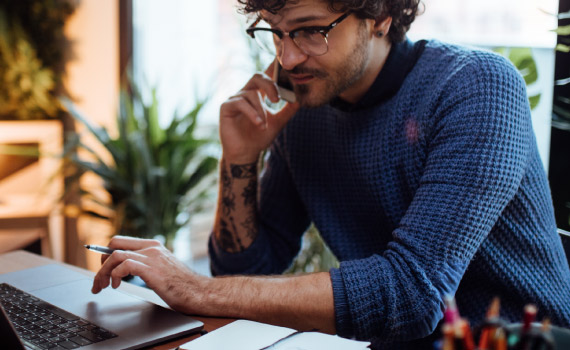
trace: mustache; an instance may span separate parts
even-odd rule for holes
[[[328,75],[325,71],[313,68],[303,67],[299,66],[295,67],[291,70],[283,70],[288,74],[302,74],[311,75],[317,78],[324,78],[328,76]]]

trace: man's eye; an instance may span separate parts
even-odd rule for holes
[[[319,28],[306,28],[300,31],[301,33],[302,31],[302,35],[306,36],[310,36],[319,34],[321,33],[321,29]]]

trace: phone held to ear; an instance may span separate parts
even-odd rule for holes
[[[277,84],[278,91],[281,99],[292,103],[296,102],[296,97],[292,87],[286,76],[282,72],[282,68],[277,59],[275,59],[274,64],[273,75],[273,79]]]

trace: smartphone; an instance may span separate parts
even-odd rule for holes
[[[282,72],[282,68],[278,60],[276,58],[275,60],[273,74],[273,79],[277,84],[278,91],[281,99],[292,103],[296,102],[296,97],[294,91],[293,93],[293,88],[286,76]]]

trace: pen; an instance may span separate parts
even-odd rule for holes
[[[114,251],[115,250],[107,247],[95,245],[84,245],[85,248],[92,251],[98,252],[98,253],[110,255],[110,253],[111,255]]]

